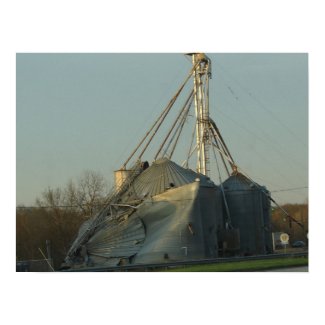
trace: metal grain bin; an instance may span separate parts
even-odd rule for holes
[[[242,174],[238,173],[231,176],[223,183],[226,199],[229,209],[232,226],[239,229],[240,241],[240,253],[244,255],[266,254],[272,252],[272,241],[270,227],[270,201],[265,194],[266,189],[252,182]]]

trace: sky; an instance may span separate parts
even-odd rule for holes
[[[16,204],[32,205],[46,188],[64,187],[70,179],[76,180],[86,170],[93,170],[102,174],[108,179],[109,185],[113,186],[113,171],[119,168],[170,100],[191,69],[191,62],[184,53],[140,54],[131,53],[117,54],[108,53],[66,54],[32,54],[17,53],[16,60]],[[304,203],[308,198],[308,54],[302,53],[283,54],[279,53],[207,53],[212,63],[212,78],[210,82],[210,114],[217,124],[236,163],[241,169],[258,183],[267,187],[278,203]],[[185,150],[176,153],[174,160],[180,164],[186,157],[185,152],[190,142],[195,111],[188,120],[179,146]],[[154,150],[162,139],[164,129],[157,137],[157,141],[144,158],[152,162]],[[211,167],[211,178],[218,184],[218,172]],[[182,96],[175,106],[175,115],[182,102]],[[189,81],[186,90],[193,86]]]

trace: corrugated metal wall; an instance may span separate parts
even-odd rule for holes
[[[240,236],[240,252],[245,255],[264,254],[269,253],[271,248],[270,213],[270,202],[260,188],[256,186],[244,176],[240,174],[229,177],[223,184],[228,205],[232,224],[234,228],[239,228]]]
[[[177,261],[199,259],[216,257],[218,251],[216,231],[217,227],[217,222],[221,222],[222,216],[222,205],[220,192],[217,187],[200,187],[200,182],[195,182],[168,191],[157,196],[153,197],[152,201],[148,201],[137,211],[137,215],[141,218],[145,226],[146,232],[146,238],[141,249],[137,254],[135,258],[135,263],[151,263],[167,261]]]

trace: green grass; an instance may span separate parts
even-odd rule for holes
[[[169,272],[229,272],[252,271],[257,271],[270,269],[275,268],[287,267],[294,266],[303,266],[308,265],[308,257],[297,257],[295,258],[282,258],[262,260],[243,261],[237,262],[233,262],[210,264],[197,265],[191,266],[179,267],[167,270]]]

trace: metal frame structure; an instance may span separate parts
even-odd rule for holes
[[[139,162],[162,125],[188,81],[193,77],[193,87],[185,102],[175,120],[163,140],[157,152],[154,157],[154,160],[165,157],[171,159],[175,150],[184,125],[194,101],[194,106],[196,121],[195,128],[196,144],[192,149],[192,141],[188,152],[188,156],[185,165],[188,166],[188,160],[196,151],[196,171],[201,174],[206,176],[210,176],[210,152],[212,148],[216,148],[220,155],[228,175],[230,175],[226,162],[228,163],[233,171],[238,170],[231,155],[214,121],[210,118],[209,109],[209,79],[211,79],[211,61],[204,53],[189,53],[185,55],[191,56],[192,64],[192,68],[181,86],[154,123],[118,171],[127,171],[127,165],[135,155],[139,152],[137,159]]]

